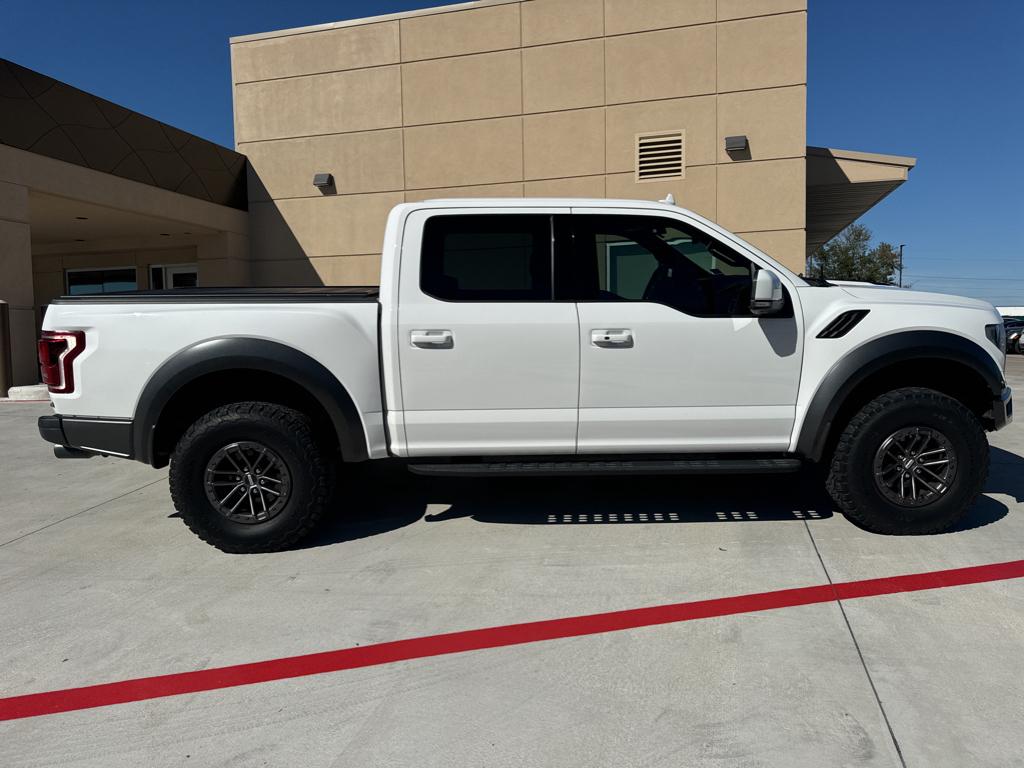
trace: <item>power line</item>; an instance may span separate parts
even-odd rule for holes
[[[917,260],[922,262],[943,261],[963,263],[966,259],[962,256],[939,256],[930,255],[918,257]],[[1005,256],[983,256],[980,260],[986,262],[1010,262],[1019,263],[1024,257],[1019,255],[1009,255]]]
[[[1024,282],[1024,277],[1013,278],[1011,277],[980,277],[960,275],[931,275],[916,273],[911,273],[907,272],[907,278],[920,279],[959,280],[989,281],[1004,282]]]

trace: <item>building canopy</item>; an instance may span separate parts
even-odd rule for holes
[[[915,158],[818,147],[807,147],[806,250],[809,255],[870,209],[905,181],[916,162]]]

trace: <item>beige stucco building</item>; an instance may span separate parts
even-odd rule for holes
[[[237,150],[248,157],[253,276],[259,283],[282,284],[300,279],[337,283],[373,283],[377,281],[382,224],[395,203],[450,196],[572,196],[661,199],[672,192],[677,202],[738,233],[800,272],[806,255],[907,178],[913,159],[811,148],[806,145],[807,37],[806,0],[482,0],[407,13],[234,38],[231,42]],[[644,153],[647,136],[677,138],[669,153]],[[315,173],[331,173],[334,185],[323,191],[312,185]],[[641,174],[643,158],[670,161]],[[727,150],[727,136],[739,149]]]
[[[570,196],[660,199],[667,195],[746,238],[799,272],[806,256],[906,180],[914,159],[806,146],[807,48],[806,0],[479,0],[419,11],[232,38],[230,42],[237,152],[209,142],[14,64],[0,59],[0,303],[0,387],[37,381],[34,342],[47,303],[62,293],[189,285],[376,284],[385,217],[395,203],[451,196]],[[328,185],[313,186],[316,174],[331,174]]]

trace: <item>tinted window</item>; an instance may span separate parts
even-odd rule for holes
[[[574,264],[576,292],[584,301],[645,301],[664,304],[685,313],[700,316],[748,316],[754,266],[749,261],[701,232],[674,220],[643,216],[585,216],[573,216],[575,252]]]
[[[425,224],[421,263],[421,288],[427,294],[440,299],[452,301],[546,301],[551,299],[552,238],[550,215],[514,214],[510,215],[443,215],[431,217]]]
[[[137,290],[136,270],[132,268],[118,269],[80,270],[66,272],[68,294],[73,295],[95,294],[119,291]]]
[[[173,271],[170,276],[171,288],[190,288],[197,287],[197,283],[198,275],[197,271]]]

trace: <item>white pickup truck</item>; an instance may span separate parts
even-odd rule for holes
[[[338,461],[394,460],[419,473],[441,475],[538,475],[634,473],[755,473],[796,471],[805,463],[821,465],[835,503],[853,523],[881,533],[910,534],[940,531],[956,524],[982,489],[989,461],[985,431],[1000,429],[1012,419],[1001,318],[990,304],[966,298],[801,278],[748,243],[692,212],[670,205],[631,200],[469,199],[398,205],[390,214],[384,237],[380,287],[191,289],[64,297],[48,307],[39,358],[56,414],[40,418],[39,431],[61,457],[109,454],[169,468],[172,499],[187,525],[205,541],[231,553],[277,550],[297,543],[327,511]]]

